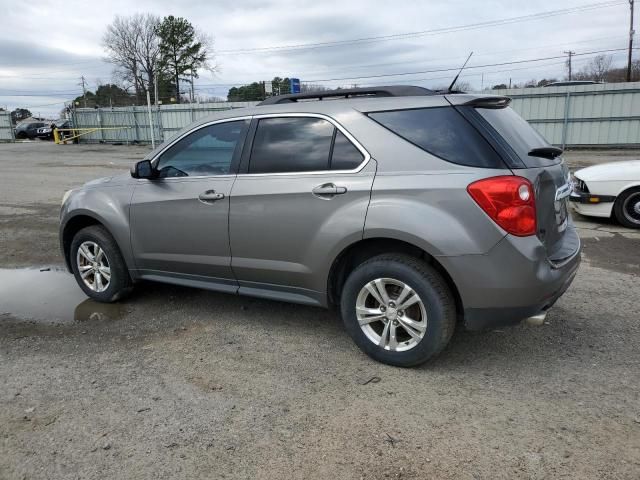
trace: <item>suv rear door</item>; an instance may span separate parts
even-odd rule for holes
[[[361,238],[375,172],[375,163],[361,145],[337,123],[326,116],[314,114],[257,115],[253,120],[239,173],[232,190],[229,223],[233,271],[240,284],[239,292],[266,297],[287,298],[301,303],[322,304],[326,301],[326,279],[333,260],[344,247]]]

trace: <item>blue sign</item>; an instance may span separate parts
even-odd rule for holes
[[[290,78],[290,90],[292,94],[300,93],[301,92],[300,85],[300,79],[296,78]]]

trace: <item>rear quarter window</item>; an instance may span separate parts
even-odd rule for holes
[[[532,149],[551,146],[541,134],[540,134],[524,119],[510,107],[497,109],[481,108],[476,108],[476,110],[507,143],[513,150],[526,167],[531,168],[548,166],[556,164],[561,162],[561,157],[550,159],[540,157],[532,156],[528,154]]]
[[[369,117],[394,133],[425,151],[447,161],[461,165],[486,168],[506,168],[500,156],[476,129],[459,113],[453,107],[435,107],[433,108],[372,112]]]

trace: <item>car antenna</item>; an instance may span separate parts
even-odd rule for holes
[[[448,94],[453,92],[453,88],[455,85],[457,81],[459,76],[465,67],[471,57],[473,53],[473,51],[472,50],[462,66],[450,85],[447,90]]]

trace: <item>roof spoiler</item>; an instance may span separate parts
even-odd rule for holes
[[[464,103],[461,105],[476,107],[476,108],[499,109],[506,108],[511,102],[511,98],[503,96],[491,96],[487,97],[483,97],[475,98]]]
[[[259,106],[292,103],[301,100],[322,100],[325,98],[336,98],[341,97],[345,98],[366,97],[390,97],[435,95],[438,93],[422,87],[414,86],[379,86],[381,87],[360,88],[340,89],[317,92],[308,92],[296,94],[289,94],[270,97],[258,104]]]

